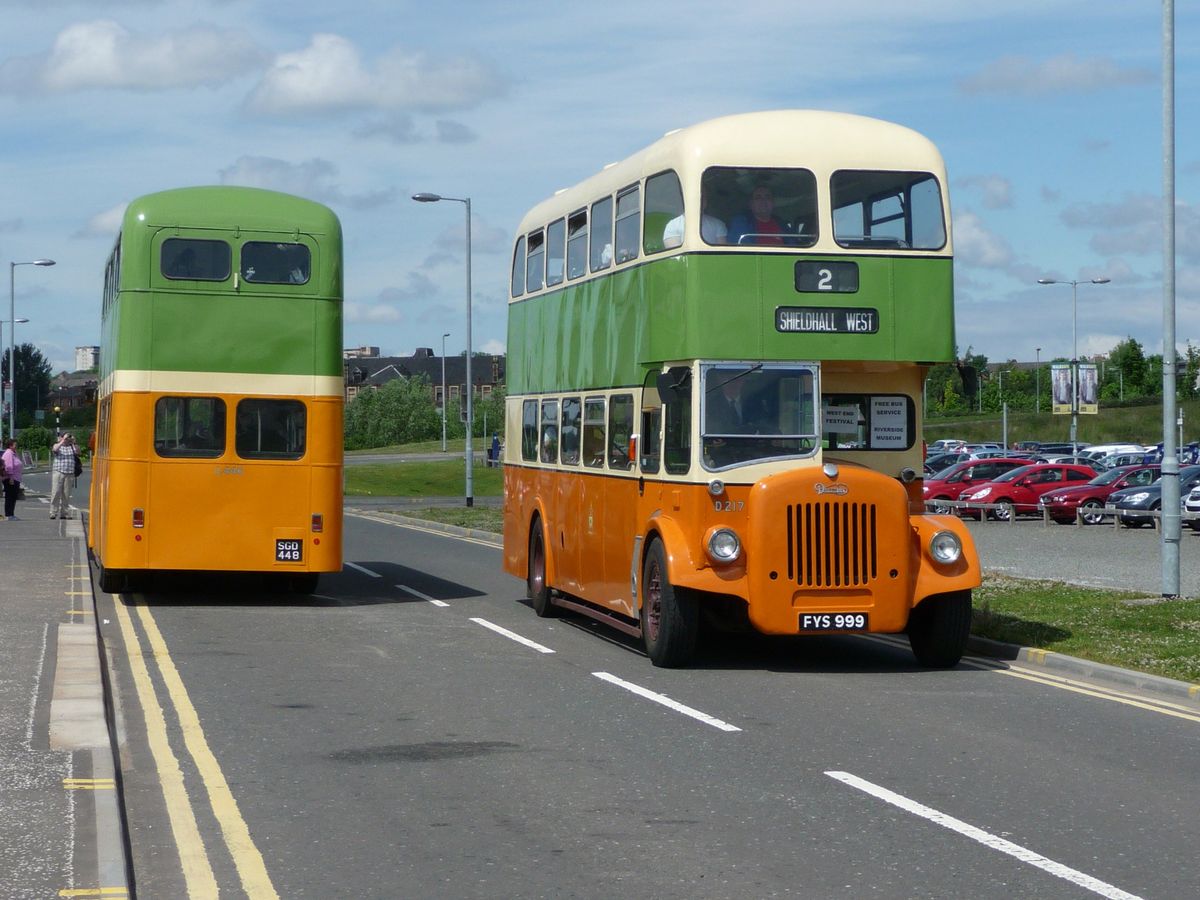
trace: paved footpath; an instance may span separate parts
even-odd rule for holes
[[[105,716],[102,671],[85,543],[78,510],[72,520],[50,520],[45,496],[31,490],[27,482],[28,499],[18,504],[17,519],[0,521],[0,774],[0,898],[102,897],[117,900],[130,897],[112,746]]]

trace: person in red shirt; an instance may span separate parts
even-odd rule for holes
[[[774,199],[772,189],[765,185],[759,185],[753,189],[749,203],[749,212],[740,214],[734,217],[729,228],[729,243],[748,245],[783,245],[785,230],[781,224],[774,216]]]

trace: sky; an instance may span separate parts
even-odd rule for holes
[[[345,238],[345,347],[378,346],[384,355],[408,355],[421,346],[458,354],[466,348],[463,204],[415,204],[410,195],[422,191],[473,200],[473,349],[503,353],[511,237],[525,210],[651,143],[668,131],[726,114],[781,108],[827,109],[888,119],[922,132],[939,146],[949,170],[954,237],[957,344],[994,361],[1067,358],[1072,348],[1072,290],[1037,278],[1112,280],[1078,286],[1078,353],[1092,356],[1131,336],[1152,353],[1162,351],[1163,249],[1162,5],[1124,0],[929,0],[909,5],[880,0],[680,0],[536,3],[525,0],[342,0],[336,4],[258,0],[0,0],[0,262],[53,258],[55,267],[18,266],[15,277],[17,341],[36,344],[56,372],[74,369],[74,347],[98,344],[103,268],[126,203],[142,194],[185,185],[237,184],[287,191],[328,204],[340,217]],[[1176,2],[1176,289],[1178,346],[1200,342],[1200,6]]]

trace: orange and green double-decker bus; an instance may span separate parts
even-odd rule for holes
[[[641,637],[655,665],[684,665],[693,654],[701,620],[773,634],[906,633],[918,661],[928,666],[954,666],[964,651],[980,569],[969,535],[955,517],[926,514],[922,501],[922,384],[929,367],[955,358],[950,217],[944,163],[932,142],[905,127],[858,116],[810,111],[776,111],[724,117],[681,130],[534,207],[522,220],[514,244],[508,337],[504,521],[504,568],[527,581],[533,609],[544,616],[569,607]]]
[[[277,584],[300,593],[315,590],[320,573],[342,568],[343,373],[342,366],[342,239],[339,219],[324,205],[281,193],[240,187],[193,187],[151,194],[130,202],[105,272],[102,306],[101,375],[88,537],[104,591],[119,590],[141,573],[189,571],[271,573]]]

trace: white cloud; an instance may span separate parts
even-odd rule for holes
[[[959,86],[965,93],[972,94],[993,92],[1023,95],[1043,95],[1065,93],[1092,93],[1119,86],[1149,84],[1157,79],[1156,73],[1147,69],[1121,67],[1111,59],[1097,57],[1084,60],[1072,53],[1065,53],[1037,63],[1027,57],[1011,56],[1001,58],[985,66],[974,75],[960,81]]]
[[[965,265],[997,269],[1006,269],[1014,264],[1014,252],[1005,239],[988,229],[978,215],[967,210],[954,215],[954,243],[956,259]]]
[[[348,323],[357,324],[386,323],[399,322],[402,318],[399,312],[395,307],[383,303],[375,304],[365,304],[347,300],[343,306],[345,318]]]
[[[311,159],[301,163],[291,163],[280,159],[265,157],[242,156],[233,165],[219,171],[220,183],[263,188],[293,194],[333,205],[344,205],[358,209],[367,209],[392,202],[397,194],[395,188],[373,191],[363,194],[347,194],[335,181],[338,171],[334,163],[321,159]]]
[[[984,206],[989,209],[1000,209],[1012,207],[1013,203],[1011,182],[1003,176],[993,174],[989,175],[973,176],[960,179],[956,183],[964,188],[978,189],[981,193]]]
[[[306,49],[279,55],[245,101],[249,113],[270,116],[363,110],[411,110],[432,111],[472,107],[486,99],[503,94],[506,86],[500,76],[480,60],[467,57],[434,58],[426,54],[393,49],[381,57],[373,67],[364,63],[356,46],[346,38],[332,34],[316,34]]]
[[[127,204],[122,203],[117,205],[92,216],[82,228],[72,235],[77,238],[114,238],[120,229]]]
[[[50,52],[11,59],[0,66],[0,92],[64,93],[92,89],[126,89],[146,91],[220,84],[261,65],[266,60],[262,51],[242,32],[200,24],[157,37],[134,34],[112,20],[100,20],[69,25],[59,33]]]

